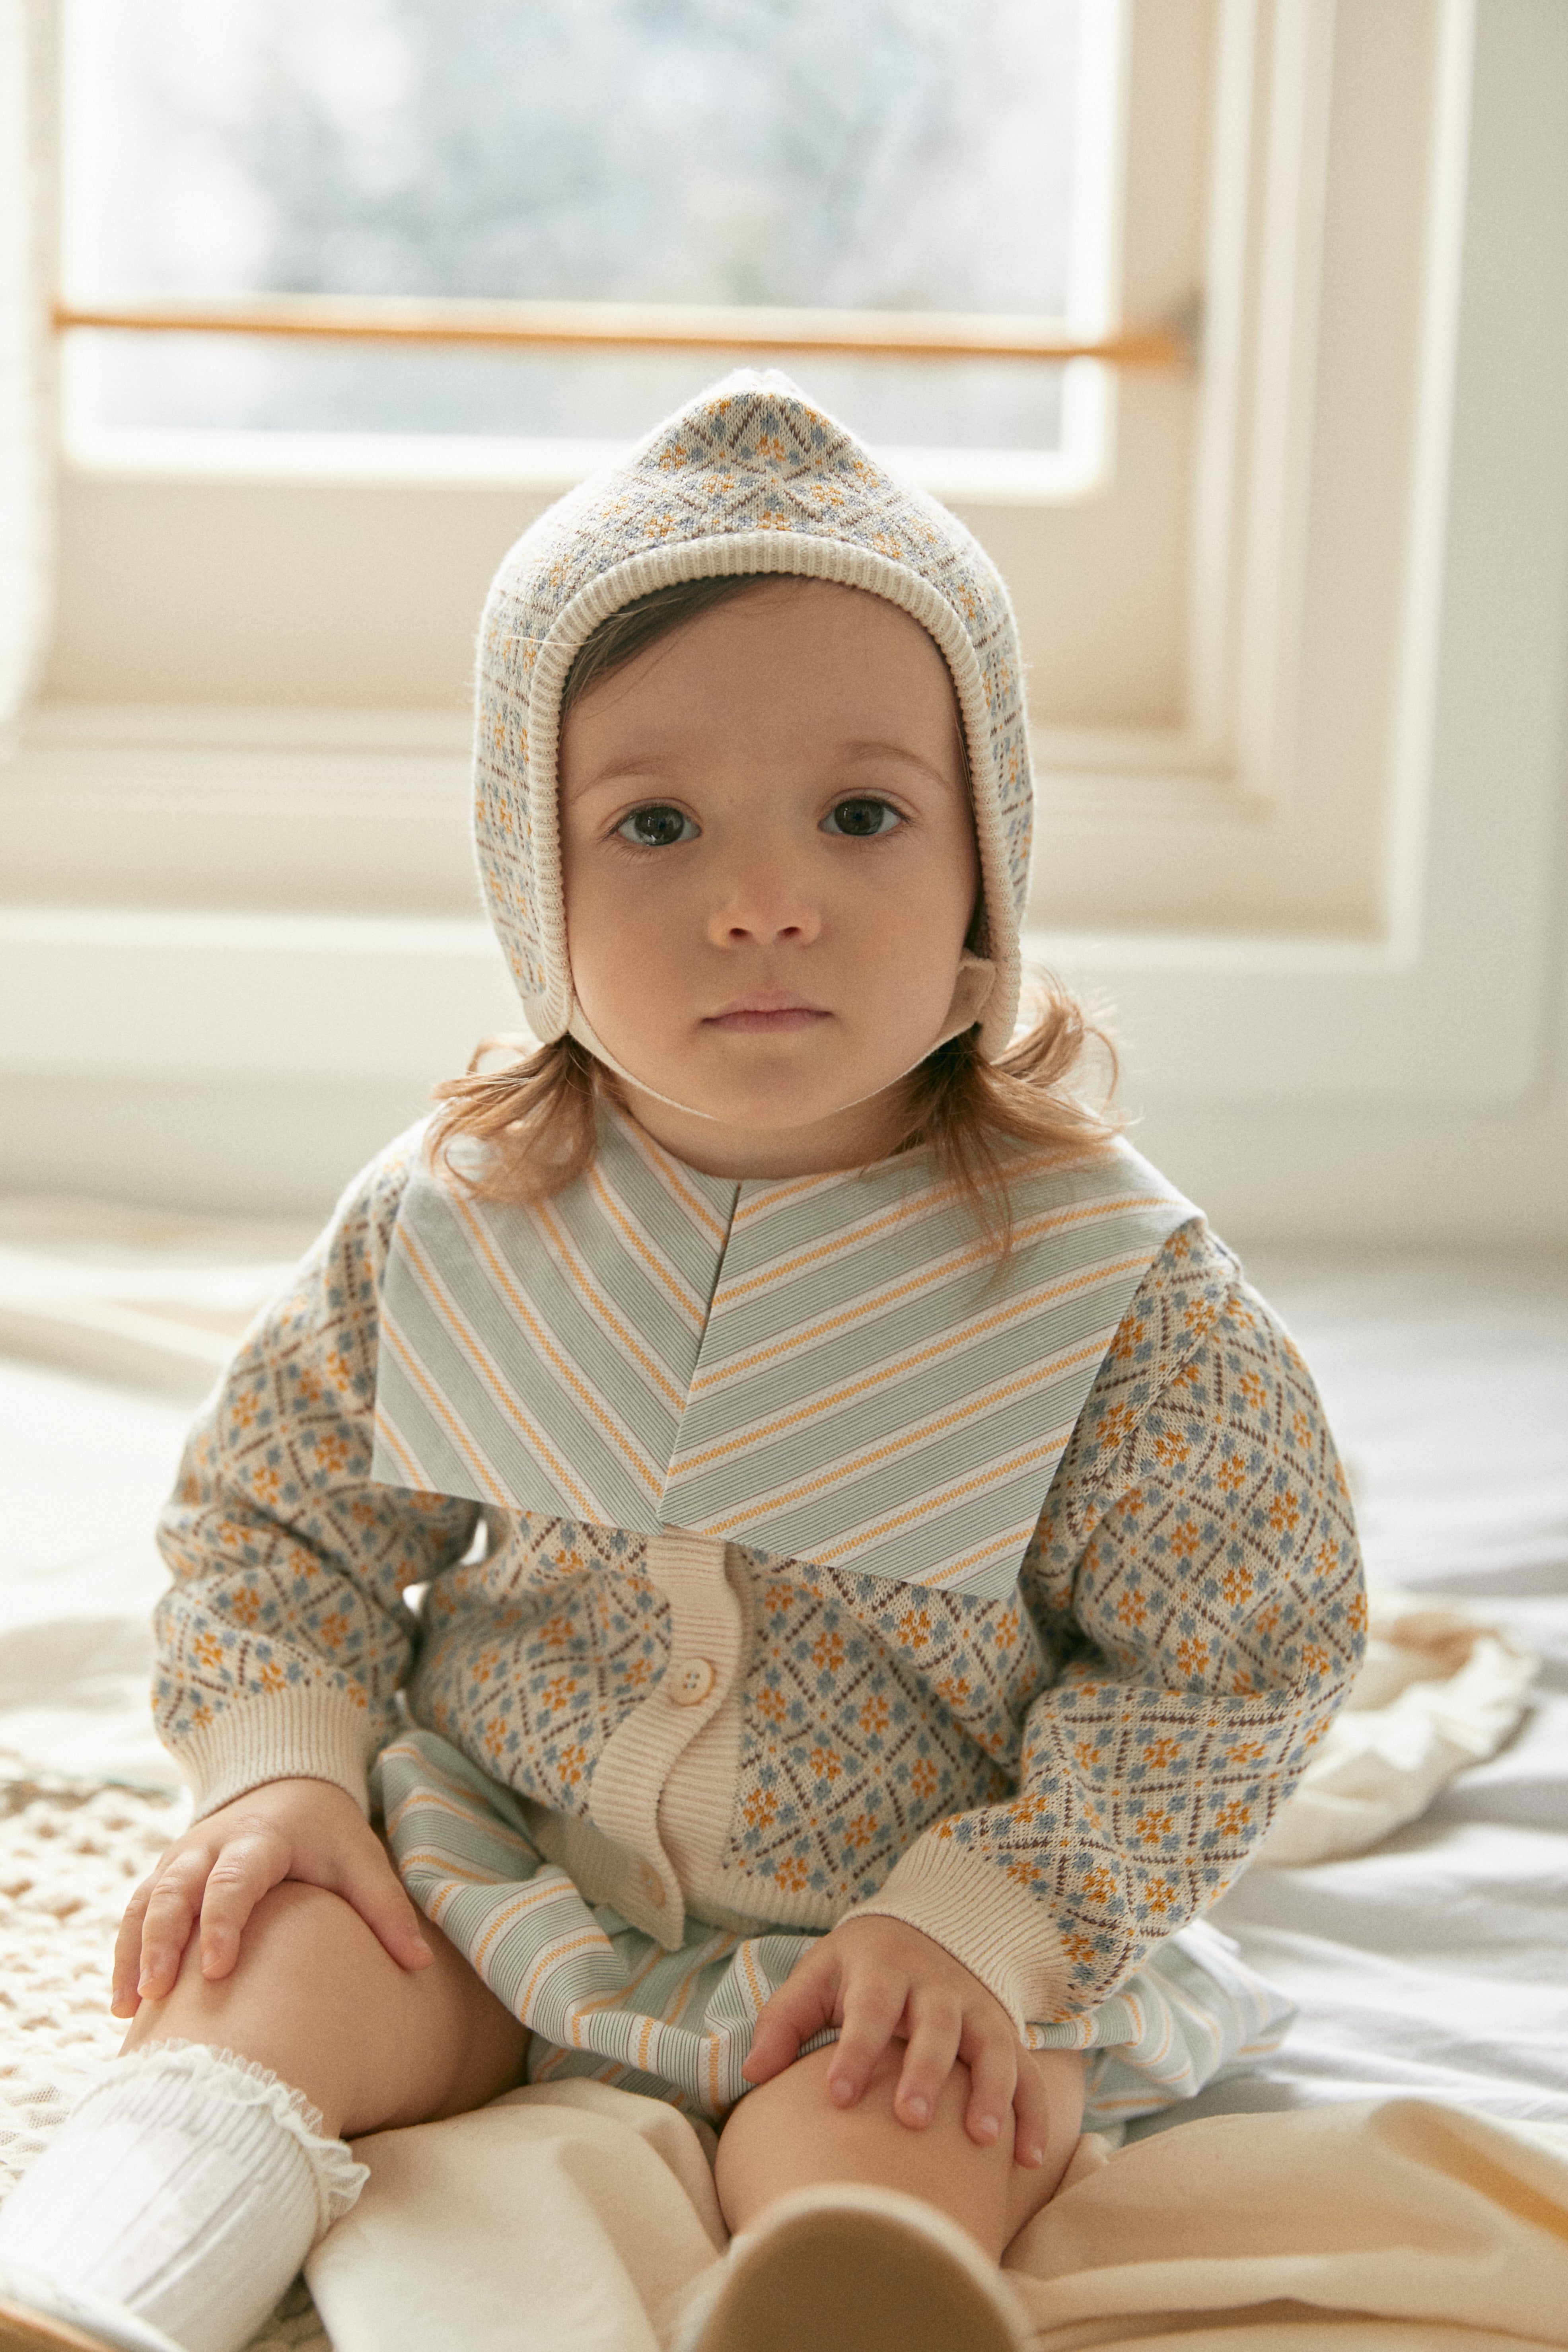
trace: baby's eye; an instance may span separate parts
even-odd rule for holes
[[[639,845],[666,846],[697,836],[699,828],[680,811],[671,806],[658,804],[637,809],[615,829],[620,836]]]
[[[865,797],[854,797],[837,803],[824,822],[824,829],[836,830],[850,837],[866,838],[883,834],[904,822],[900,812],[883,800]]]

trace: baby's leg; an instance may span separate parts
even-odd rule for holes
[[[958,2222],[994,2258],[1051,2197],[1066,2170],[1079,2135],[1084,2095],[1084,2060],[1079,2053],[1056,2051],[1034,2054],[1049,2098],[1051,2123],[1042,2167],[1028,2169],[1016,2164],[1005,2139],[983,2148],[970,2139],[963,2126],[970,2089],[967,2067],[953,2065],[927,2128],[913,2130],[896,2118],[892,2102],[904,2056],[904,2044],[890,2042],[859,2103],[847,2111],[834,2105],[826,2086],[832,2049],[814,2053],[745,2096],[729,2118],[721,2137],[716,2178],[722,2210],[732,2232],[745,2229],[775,2198],[830,2181],[854,2181],[895,2189],[923,2199]]]
[[[324,2227],[353,2202],[360,2179],[341,2137],[447,2115],[481,2105],[520,2079],[528,2035],[433,1925],[424,1930],[435,1959],[414,1975],[403,1970],[346,1900],[310,1883],[283,1881],[251,1911],[234,1972],[214,1984],[201,1975],[199,1939],[193,1936],[170,1993],[139,2008],[121,2061],[110,2065],[0,2211],[0,2344],[174,2342],[192,2352],[235,2352],[251,2337]],[[288,2096],[297,2091],[322,2113],[323,2132],[313,2132]]]
[[[353,1907],[327,1889],[288,1880],[262,1898],[249,1917],[235,1970],[216,1984],[202,1977],[197,1937],[187,1946],[178,1979],[167,1998],[142,2003],[124,2045],[127,2053],[162,2039],[214,2044],[266,2067],[321,2110],[327,2134],[348,2137],[468,2111],[521,2080],[528,2034],[432,1922],[422,1923],[434,1964],[413,1974],[399,1967]]]

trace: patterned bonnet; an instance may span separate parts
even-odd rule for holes
[[[873,592],[909,613],[937,643],[952,677],[966,740],[984,898],[984,958],[966,954],[944,1034],[979,1024],[979,1049],[989,1059],[1005,1051],[1016,1022],[1020,984],[1019,932],[1027,894],[1032,796],[1022,673],[1013,612],[999,572],[970,533],[932,498],[895,479],[855,437],[781,373],[742,371],[727,377],[655,429],[624,462],[592,476],[539,518],[502,561],[483,610],[477,689],[474,833],[480,882],[534,1036],[550,1043],[570,1030],[608,1062],[574,999],[567,945],[557,811],[557,746],[561,692],[575,654],[603,619],[631,601],[675,582],[742,574],[815,577]]]

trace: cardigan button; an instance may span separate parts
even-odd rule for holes
[[[715,1669],[709,1660],[700,1657],[689,1660],[676,1669],[670,1685],[670,1695],[675,1703],[682,1706],[692,1706],[700,1704],[708,1697],[715,1684]]]
[[[664,1908],[667,1899],[666,1891],[661,1875],[652,1864],[644,1862],[639,1870],[642,1891],[646,1899],[656,1909]]]

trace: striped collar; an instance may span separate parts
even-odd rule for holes
[[[1064,1166],[1019,1154],[1013,1187],[1016,1245],[999,1276],[954,1187],[934,1180],[924,1154],[902,1155],[861,1171],[783,1181],[729,1181],[691,1171],[616,1111],[605,1110],[594,1167],[568,1190],[535,1210],[470,1201],[421,1165],[408,1182],[383,1286],[373,1479],[651,1535],[670,1527],[709,1533],[769,1554],[984,1595],[1010,1590],[1060,1456],[1123,1313],[1163,1242],[1195,1213],[1141,1157],[1121,1143]]]

